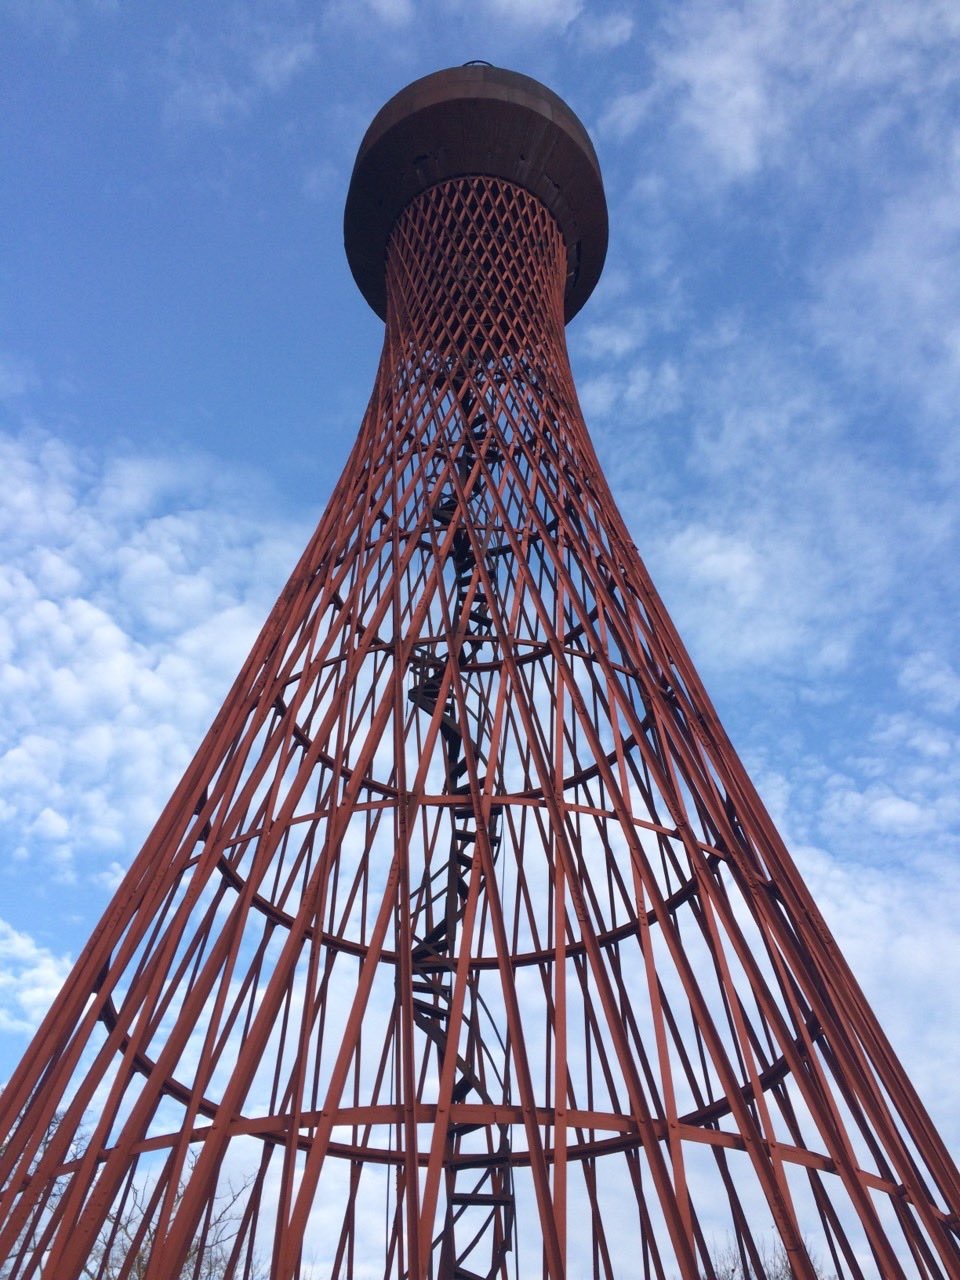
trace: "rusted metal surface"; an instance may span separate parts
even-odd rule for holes
[[[725,735],[615,508],[578,408],[563,339],[567,241],[547,207],[519,184],[483,175],[433,183],[406,206],[389,238],[386,339],[370,407],[330,505],[203,745],[2,1097],[0,1253],[8,1279],[200,1275],[226,1201],[233,1217],[217,1275],[420,1280],[611,1277],[697,1280],[772,1274],[771,1256],[797,1276],[960,1278],[958,1174],[855,983]]]
[[[457,176],[491,175],[524,187],[544,203],[561,229],[566,249],[565,315],[568,321],[583,306],[599,279],[607,250],[608,229],[606,204],[598,162],[589,134],[565,102],[545,86],[522,74],[486,65],[470,64],[433,73],[407,86],[382,108],[368,129],[359,150],[347,198],[344,227],[346,253],[357,285],[381,319],[387,314],[385,261],[388,240],[401,212],[422,190]]]

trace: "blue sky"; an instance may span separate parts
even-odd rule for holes
[[[351,282],[342,251],[342,207],[356,147],[375,110],[409,80],[478,57],[537,76],[567,99],[594,136],[609,195],[612,243],[602,283],[568,334],[586,417],[617,497],[720,712],[880,1016],[954,1150],[960,1149],[960,726],[958,479],[960,475],[960,8],[933,0],[686,0],[636,5],[574,0],[280,0],[187,6],[118,0],[0,0],[0,136],[4,176],[0,192],[0,1079],[4,1078],[184,766],[320,512],[362,418],[383,331]]]

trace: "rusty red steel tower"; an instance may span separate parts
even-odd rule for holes
[[[363,140],[347,200],[346,249],[358,285],[387,328],[370,408],[328,509],[204,742],[3,1095],[1,1275],[28,1277],[382,1277],[397,1280],[798,1277],[960,1277],[958,1173],[834,943],[734,751],[632,544],[597,463],[571,381],[563,328],[597,283],[606,249],[606,209],[596,156],[582,125],[559,98],[527,77],[474,63],[418,80],[384,106]]]

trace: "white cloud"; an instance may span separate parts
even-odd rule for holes
[[[929,832],[935,825],[934,815],[922,805],[892,791],[886,785],[873,785],[860,792],[853,787],[833,785],[825,805],[826,816],[833,819],[840,826],[864,823],[871,832],[895,835]]]
[[[203,36],[190,26],[183,23],[168,43],[164,75],[168,86],[162,113],[167,123],[219,126],[236,117],[248,114],[262,98],[281,93],[316,60],[316,44],[312,24],[289,25],[249,20],[240,10],[228,29],[216,37]]]
[[[311,29],[307,28],[266,39],[263,47],[253,54],[250,64],[251,75],[254,85],[273,93],[282,92],[312,61],[315,54],[315,46]]]
[[[609,136],[621,141],[631,136],[647,118],[655,103],[654,92],[648,89],[619,93],[606,105],[599,122],[599,131],[602,136]]]
[[[937,153],[921,176],[910,174],[892,194],[881,196],[864,234],[851,249],[821,263],[811,277],[816,296],[810,328],[849,367],[908,393],[924,408],[953,419],[960,383],[960,130],[942,139]],[[951,474],[960,476],[960,456],[952,430],[947,440],[930,442],[950,465]]]
[[[938,724],[913,708],[864,716],[850,728],[843,726],[843,705],[834,703],[821,719],[836,722],[832,735],[809,739],[804,747],[795,733],[786,752],[774,738],[768,741],[754,770],[764,790],[775,798],[776,817],[790,843],[817,843],[842,861],[910,877],[917,866],[924,875],[956,874],[960,849],[960,735],[954,726]],[[778,766],[768,767],[773,755],[782,757]]]
[[[32,34],[38,36],[50,37],[64,44],[74,39],[86,18],[101,15],[113,15],[119,12],[119,0],[0,0],[0,19],[6,18],[19,24]]]
[[[783,107],[772,87],[780,67],[779,38],[785,24],[782,6],[776,3],[760,6],[752,5],[739,12],[714,8],[698,38],[691,38],[685,10],[683,37],[660,55],[660,73],[679,97],[678,120],[698,138],[714,165],[732,177],[752,171],[758,166],[764,146],[784,130]],[[696,18],[707,16],[701,6],[696,6]]]
[[[414,7],[413,0],[364,0],[364,2],[374,15],[389,24],[399,26],[409,24],[414,18]]]
[[[76,451],[51,436],[0,438],[0,455],[11,481],[0,503],[0,575],[0,694],[5,708],[0,734],[0,785],[5,803],[0,818],[8,847],[29,849],[31,862],[60,876],[97,876],[107,861],[130,858],[162,805],[243,658],[302,539],[302,532],[230,513],[246,506],[241,495],[199,508],[195,497],[208,485],[215,496],[220,481],[212,464],[198,456],[188,469],[136,457],[110,461]]]
[[[619,314],[613,319],[588,323],[581,331],[580,340],[588,356],[594,360],[620,359],[639,349],[645,342],[650,327],[646,316],[636,309]]]
[[[337,168],[327,161],[323,160],[307,166],[302,179],[302,192],[309,200],[321,203],[330,198],[339,198],[341,194],[339,184],[341,176]]]
[[[906,661],[900,674],[900,683],[905,689],[921,697],[933,710],[949,714],[955,712],[960,705],[960,675],[944,660],[934,653],[924,651],[913,655]]]
[[[634,31],[634,18],[627,13],[619,12],[604,15],[584,14],[577,30],[577,36],[588,48],[598,51],[609,51],[628,42]]]
[[[48,807],[44,807],[39,813],[30,828],[31,832],[44,840],[64,840],[69,833],[69,824],[63,815]]]
[[[37,381],[33,370],[30,365],[9,353],[0,351],[0,402],[21,397],[34,388]]]
[[[704,181],[716,182],[748,177],[768,163],[803,164],[811,136],[821,135],[829,147],[857,148],[845,117],[854,99],[862,110],[858,125],[862,140],[876,137],[889,117],[891,101],[916,103],[943,89],[955,76],[960,21],[956,7],[934,1],[907,6],[892,0],[855,0],[843,6],[816,0],[798,6],[789,0],[749,0],[741,5],[694,0],[672,9],[664,29],[650,39],[654,70],[649,92],[665,111],[674,144],[687,140],[680,151],[696,164]],[[621,91],[609,105],[605,123],[613,136],[627,137],[641,122],[649,105],[646,93]]]
[[[604,429],[599,442],[605,465],[637,530],[636,538],[700,663],[718,674],[759,668],[761,677],[777,670],[818,683],[863,659],[862,643],[870,628],[884,627],[890,686],[900,678],[916,692],[924,679],[932,696],[951,697],[950,672],[901,667],[910,653],[938,649],[929,636],[931,618],[950,618],[951,574],[932,575],[930,565],[951,565],[957,558],[955,499],[928,458],[915,451],[892,469],[885,453],[863,448],[863,427],[810,365],[798,364],[744,321],[711,324],[699,333],[679,304],[662,326],[654,308],[646,312],[648,328],[638,349],[632,350],[633,325],[618,326],[615,308],[599,316],[579,340],[593,372],[578,381],[588,421]],[[912,604],[904,608],[903,581],[911,582]],[[664,340],[678,328],[690,334],[685,341]]]
[[[241,87],[229,83],[225,77],[217,73],[178,70],[170,75],[171,84],[164,103],[163,113],[165,122],[172,124],[186,123],[219,126],[234,116],[243,114],[249,109],[253,96],[249,86]]]
[[[355,32],[363,32],[368,38],[377,35],[385,35],[394,39],[399,38],[401,30],[409,34],[417,14],[416,0],[329,0],[323,11],[324,22]],[[421,14],[423,21],[428,20]]]
[[[784,716],[786,746],[771,735],[760,755],[747,762],[813,896],[836,935],[842,951],[923,1098],[931,1106],[949,1147],[960,1143],[960,1085],[942,1067],[960,1055],[960,948],[957,944],[956,903],[960,894],[960,734],[953,725],[941,725],[917,710],[872,714],[873,698],[867,698],[852,731],[843,727],[844,705],[833,705],[822,718],[822,730],[804,746]]]
[[[683,613],[696,618],[690,637],[716,668],[766,666],[786,663],[811,673],[824,664],[817,633],[827,611],[826,601],[819,599],[809,567],[803,563],[805,552],[789,534],[778,538],[767,530],[762,543],[751,531],[734,532],[691,523],[666,540],[658,557]]]
[[[479,0],[480,7],[496,19],[522,26],[546,29],[553,28],[564,30],[581,14],[584,0]]]
[[[56,996],[72,964],[66,956],[56,954],[38,943],[28,934],[12,927],[7,921],[0,919],[0,1032],[31,1033]]]
[[[960,888],[956,863],[944,859],[910,860],[902,865],[871,865],[871,861],[845,862],[809,846],[796,850],[801,870],[866,995],[922,1098],[928,1104],[949,1148],[960,1142],[960,1080],[943,1066],[960,1056],[960,950],[957,946],[955,907]]]
[[[606,416],[612,411],[618,400],[620,393],[619,380],[612,375],[603,374],[598,376],[581,379],[579,385],[579,401],[588,420],[595,420]]]

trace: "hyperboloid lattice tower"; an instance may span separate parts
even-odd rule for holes
[[[595,285],[604,259],[607,217],[596,157],[581,124],[554,94],[523,76],[473,64],[411,84],[378,114],[361,147],[347,201],[346,248],[359,288],[387,325],[382,358],[361,432],[327,511],[206,739],[4,1094],[0,1247],[4,1277],[304,1277],[412,1280],[795,1277],[960,1277],[958,1173],[872,1015],[745,774],[631,543],[599,468],[575,398],[563,330]]]

